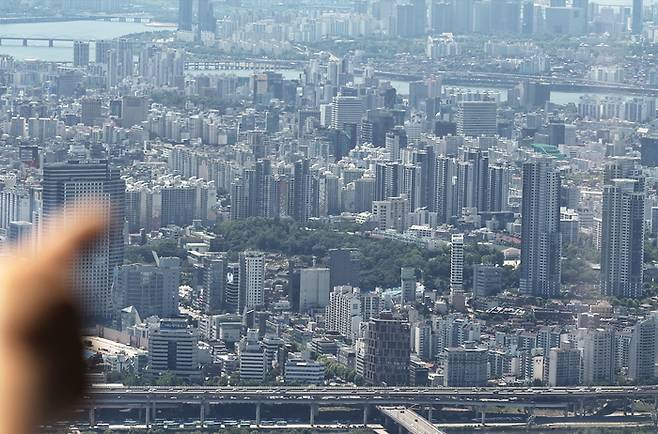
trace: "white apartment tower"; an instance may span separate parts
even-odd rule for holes
[[[453,234],[451,238],[451,250],[450,273],[450,289],[454,291],[461,291],[463,288],[463,279],[464,257],[464,234]]]
[[[264,305],[265,301],[264,287],[265,271],[265,255],[261,252],[246,251],[240,254],[240,276],[239,280],[240,288],[240,306],[244,308],[239,310],[249,309]]]

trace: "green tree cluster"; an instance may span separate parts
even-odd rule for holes
[[[164,240],[154,240],[143,246],[128,246],[125,250],[124,259],[126,263],[154,263],[152,252],[155,251],[159,257],[180,257],[183,261],[186,257],[186,251],[182,248],[180,248],[175,240],[166,239]]]
[[[331,359],[325,357],[321,357],[317,360],[325,365],[325,379],[341,378],[342,379],[360,386],[364,384],[365,380],[361,375],[357,373],[355,369]]]
[[[595,284],[599,282],[600,276],[599,272],[592,268],[591,262],[598,263],[598,259],[593,255],[591,251],[579,245],[569,245],[562,249],[562,271],[561,276],[563,284],[573,285],[586,284]]]
[[[360,253],[361,267],[360,286],[365,289],[373,289],[377,286],[387,288],[399,286],[400,267],[415,267],[423,284],[432,289],[444,289],[448,287],[450,268],[450,250],[448,245],[432,250],[394,240],[374,238],[365,233],[346,232],[331,227],[320,225],[310,228],[300,226],[291,220],[250,218],[243,220],[222,222],[216,226],[216,234],[221,237],[221,249],[230,253],[234,260],[240,251],[254,249],[269,252],[279,252],[287,255],[314,256],[321,260],[327,257],[329,249],[342,248],[357,249]],[[472,281],[472,268],[474,264],[487,263],[503,265],[503,253],[488,245],[477,243],[465,245],[465,284],[468,289]],[[510,269],[505,269],[505,284],[512,288],[518,286],[518,275]]]

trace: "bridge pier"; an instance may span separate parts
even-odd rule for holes
[[[315,418],[317,413],[319,413],[319,409],[317,405],[318,404],[311,404],[310,409],[310,425],[311,427],[315,426]]]
[[[27,47],[28,45],[28,39],[23,39],[22,43],[24,47]]]
[[[428,421],[431,423],[433,423],[433,408],[431,405],[428,409]]]
[[[482,407],[480,408],[481,418],[481,425],[484,426],[486,425],[486,407]]]
[[[148,403],[145,408],[145,425],[147,429],[150,427],[151,424],[150,407]]]
[[[368,404],[365,404],[363,408],[363,426],[366,427],[367,427],[368,423],[368,416],[369,408]]]
[[[256,406],[256,417],[255,415],[256,425],[258,427],[260,427],[261,421],[261,403],[257,403]]]
[[[205,401],[201,401],[200,406],[200,417],[199,415],[200,424],[203,426],[205,422],[206,408],[206,403]]]
[[[584,417],[585,415],[584,401],[582,398],[579,403],[580,409],[580,417]]]
[[[97,426],[96,425],[95,416],[95,408],[93,407],[92,406],[89,410],[89,422],[91,427]]]
[[[49,39],[49,46],[51,49],[54,45],[54,41],[53,39]]]

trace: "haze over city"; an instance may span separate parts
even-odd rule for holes
[[[4,264],[34,264],[36,277],[54,236],[98,217],[100,234],[69,263],[84,354],[68,346],[72,360],[84,360],[87,387],[73,411],[57,420],[38,420],[41,432],[251,432],[452,433],[475,432],[650,433],[658,427],[658,67],[658,2],[643,0],[0,0],[0,254]]]

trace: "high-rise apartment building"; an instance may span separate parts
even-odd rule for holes
[[[631,33],[635,35],[641,35],[643,28],[643,0],[633,0],[632,10],[631,29]]]
[[[615,334],[614,329],[608,329],[599,328],[595,329],[587,330],[584,340],[583,349],[583,383],[587,385],[600,384],[614,384],[615,376]]]
[[[326,330],[340,333],[348,339],[353,340],[358,337],[359,325],[363,320],[361,304],[361,293],[359,289],[351,286],[335,286],[329,296],[329,303],[325,310],[326,314]]]
[[[543,297],[551,297],[557,295],[560,289],[561,273],[560,200],[561,176],[555,167],[552,159],[538,157],[523,164],[522,197],[522,225],[520,289],[522,293]]]
[[[240,254],[240,270],[239,277],[241,308],[243,305],[245,310],[265,305],[265,293],[264,289],[265,269],[265,255],[261,252],[246,251]]]
[[[639,168],[631,158],[614,158],[606,165],[603,198],[601,245],[601,291],[604,295],[625,298],[638,298],[642,296],[644,250],[645,206],[644,179]]]
[[[412,303],[416,302],[416,272],[415,268],[411,267],[402,267],[400,273],[401,299],[403,304]]]
[[[83,41],[74,41],[74,46],[73,67],[85,67],[89,65],[90,55],[90,46],[89,42]]]
[[[111,286],[114,269],[123,263],[124,250],[123,229],[125,214],[125,184],[121,177],[118,169],[113,167],[106,161],[70,161],[66,163],[47,164],[43,169],[43,219],[46,226],[54,224],[52,219],[61,213],[68,216],[78,200],[102,200],[109,223],[93,248],[76,260],[74,269],[76,274],[79,301],[85,317],[106,318],[111,314]],[[85,218],[84,208],[68,218]]]
[[[655,379],[656,375],[656,370],[655,366],[656,358],[656,316],[655,313],[647,318],[639,320],[632,328],[628,360],[628,378],[637,382],[641,382]]]
[[[318,216],[319,200],[319,192],[318,179],[311,173],[308,159],[303,159],[294,163],[293,170],[293,175],[290,185],[290,190],[288,200],[288,207],[290,215],[297,221],[302,223],[307,222],[310,218]]]
[[[453,291],[461,291],[463,287],[464,251],[464,234],[452,234],[451,239],[450,273],[450,289]]]
[[[193,29],[193,0],[179,0],[178,23],[178,30],[183,31],[187,31],[191,32]]]
[[[410,208],[409,201],[406,195],[400,195],[402,196],[390,197],[386,200],[372,202],[372,214],[378,228],[383,230],[392,229],[403,233],[407,228],[409,224],[409,218]]]

